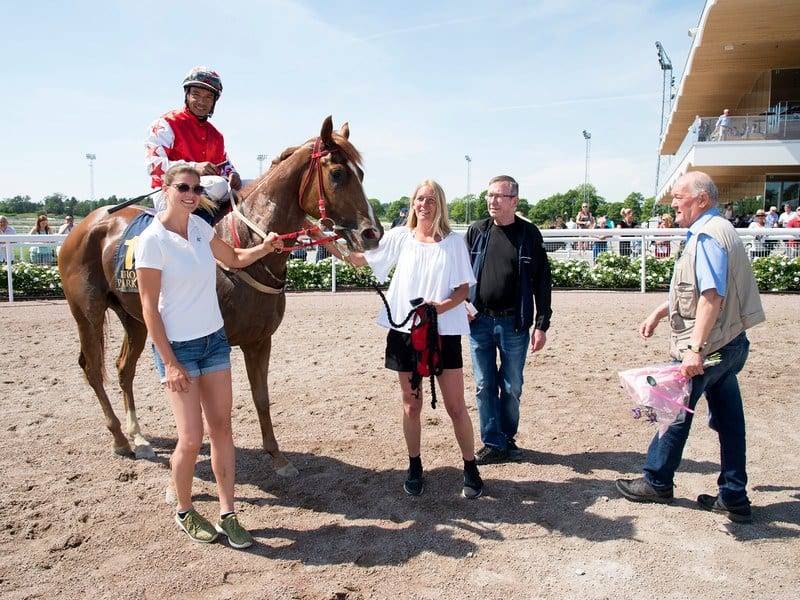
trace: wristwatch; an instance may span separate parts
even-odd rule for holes
[[[698,354],[703,352],[705,346],[703,345],[696,346],[692,344],[688,344],[687,349]]]

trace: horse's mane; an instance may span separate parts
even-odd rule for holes
[[[362,167],[362,156],[352,143],[337,131],[332,131],[332,138],[338,150],[343,154],[346,159],[357,167],[360,171]],[[288,147],[278,156],[272,160],[271,167],[278,165],[292,156],[300,149],[315,143],[318,138],[311,138],[306,143],[296,146]],[[242,197],[246,198],[254,190],[259,188],[264,180],[269,176],[270,170],[258,178],[249,183],[241,192]]]
[[[343,153],[347,160],[360,167],[362,166],[362,156],[352,143],[346,138],[339,133],[334,131],[332,135],[334,141],[339,150]],[[287,148],[277,157],[272,161],[271,165],[277,165],[293,155],[297,150],[315,142],[317,138],[311,138],[304,144]]]

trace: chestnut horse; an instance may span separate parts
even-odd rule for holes
[[[301,230],[309,217],[323,221],[345,240],[350,249],[360,251],[376,247],[384,230],[373,213],[362,186],[361,155],[349,141],[349,127],[345,123],[339,132],[333,131],[332,120],[329,116],[322,125],[320,135],[297,147],[289,148],[273,161],[270,170],[242,191],[242,201],[215,226],[216,234],[231,244],[247,247],[260,243],[259,230],[288,234]],[[105,207],[95,210],[77,226],[60,249],[59,266],[64,293],[77,324],[80,342],[79,364],[100,402],[116,453],[126,455],[131,453],[131,447],[121,428],[104,388],[105,368],[105,321],[107,309],[113,310],[121,320],[125,334],[116,364],[127,420],[127,433],[133,439],[136,457],[151,457],[155,454],[146,438],[141,434],[134,402],[133,383],[138,359],[144,348],[147,336],[138,293],[117,291],[114,284],[115,276],[114,255],[125,228],[144,209],[136,205],[111,212]],[[269,255],[239,273],[217,270],[217,290],[228,341],[242,349],[252,394],[260,424],[263,448],[272,457],[275,470],[283,476],[297,475],[297,471],[281,452],[274,434],[269,405],[268,376],[272,336],[282,321],[286,300],[284,290],[288,251]]]

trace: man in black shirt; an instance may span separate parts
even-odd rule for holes
[[[535,353],[544,347],[551,316],[551,274],[542,236],[535,225],[514,215],[518,202],[518,183],[510,176],[499,176],[490,180],[487,195],[487,206],[490,217],[472,224],[467,233],[467,241],[477,284],[471,288],[469,299],[478,311],[470,323],[470,337],[472,362],[483,447],[475,454],[479,465],[522,459],[522,452],[515,443],[519,420],[519,407],[523,381],[523,370],[528,349]],[[497,365],[498,351],[500,355],[499,369]],[[535,327],[531,337],[530,328]]]
[[[407,208],[402,206],[399,210],[398,215],[391,223],[391,228],[404,225],[406,224],[407,216]]]

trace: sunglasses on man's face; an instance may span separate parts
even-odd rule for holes
[[[185,193],[191,190],[195,194],[199,195],[203,193],[204,189],[202,185],[198,184],[191,186],[186,183],[179,183],[175,184],[169,184],[174,188],[181,193]]]

